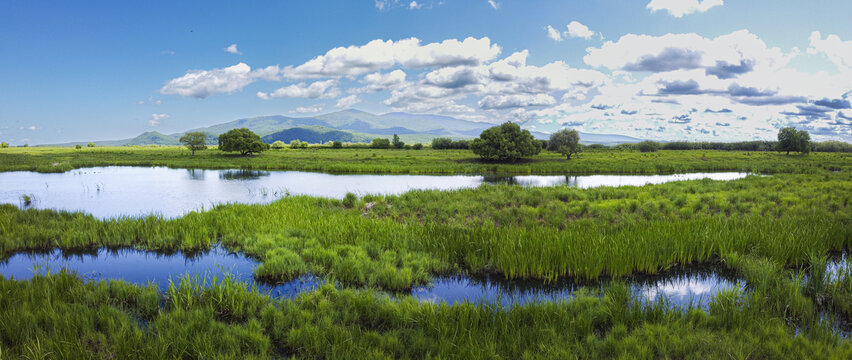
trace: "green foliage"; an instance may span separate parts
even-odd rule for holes
[[[419,143],[414,143],[416,144],[412,145],[412,149],[416,150],[420,150],[423,149],[423,144]]]
[[[75,147],[75,149],[82,149],[82,145],[80,144],[76,144]]]
[[[87,147],[92,148],[96,146],[96,144],[91,142],[87,144]]]
[[[179,141],[190,150],[192,155],[194,156],[196,151],[203,150],[207,149],[206,143],[207,139],[207,135],[202,132],[189,132],[180,137]]]
[[[259,153],[263,151],[267,145],[263,143],[258,135],[246,128],[241,128],[239,129],[233,129],[219,136],[219,150],[226,152],[238,152],[242,155],[249,155],[253,153]]]
[[[798,131],[792,127],[787,127],[780,130],[778,134],[778,142],[777,147],[778,151],[788,153],[792,151],[796,151],[805,154],[810,152],[810,137],[807,131],[802,130]]]
[[[287,146],[283,141],[277,140],[271,144],[271,149],[275,149],[278,150],[283,149]]]
[[[341,149],[343,146],[342,142],[338,141],[333,141],[331,147],[334,149]]]
[[[852,160],[850,153],[815,153],[808,157],[787,157],[771,152],[707,151],[672,151],[649,153],[626,151],[616,148],[585,152],[583,157],[566,162],[560,153],[542,152],[528,161],[515,163],[489,163],[478,161],[478,157],[469,151],[424,149],[416,152],[404,152],[369,148],[369,145],[347,145],[342,149],[317,148],[312,151],[281,151],[271,152],[261,157],[237,157],[218,152],[199,152],[193,157],[185,157],[185,147],[101,147],[96,151],[78,151],[65,147],[34,147],[30,148],[12,147],[0,153],[0,171],[60,172],[82,167],[101,166],[166,166],[174,168],[241,169],[252,170],[293,170],[344,173],[452,174],[586,174],[590,173],[649,174],[712,171],[733,171],[767,173],[811,173],[826,170],[838,171]],[[380,160],[372,159],[373,152]],[[628,146],[623,150],[633,150]]]
[[[541,150],[540,143],[535,140],[528,130],[521,130],[519,125],[509,122],[504,123],[504,124],[487,129],[482,132],[479,138],[473,140],[470,145],[470,149],[477,155],[487,160],[508,161],[516,161],[520,159],[538,154]]]
[[[6,142],[0,142],[0,148],[9,148],[9,144]]]
[[[347,192],[342,202],[343,206],[348,209],[353,208],[357,202],[358,200],[357,196],[353,193],[349,192]]]
[[[296,139],[290,142],[290,148],[293,149],[305,149],[308,147],[308,143],[307,142],[303,142],[297,139]]]
[[[641,152],[645,153],[652,152],[656,152],[661,148],[661,144],[657,142],[653,141],[643,141],[636,144],[635,145],[636,148]]]
[[[562,130],[552,133],[547,144],[547,150],[554,151],[563,154],[569,160],[571,159],[571,155],[579,153],[581,150],[581,146],[579,142],[579,133],[575,130],[562,129]]]
[[[455,141],[450,138],[444,138],[440,137],[438,138],[434,138],[431,143],[431,148],[436,150],[455,149],[469,149],[470,141],[468,140],[457,140]]]
[[[620,358],[694,358],[709,359],[758,358],[762,359],[851,358],[852,343],[830,333],[794,328],[760,306],[760,299],[737,288],[724,292],[713,301],[709,311],[693,308],[670,308],[659,302],[644,302],[632,295],[628,286],[616,282],[603,288],[577,292],[570,300],[531,303],[505,308],[484,303],[461,303],[453,305],[418,301],[406,295],[391,296],[370,290],[339,289],[330,284],[274,304],[268,297],[227,276],[210,279],[184,277],[169,285],[166,294],[158,295],[155,286],[135,286],[119,281],[89,282],[65,271],[22,281],[0,278],[0,334],[4,358],[229,359],[262,359],[286,357],[317,359],[363,358],[459,359]]]
[[[371,148],[380,149],[386,149],[390,147],[390,140],[383,138],[376,138],[374,139],[373,139],[370,146]]]
[[[394,148],[400,149],[404,147],[405,143],[401,141],[398,135],[394,133],[393,138],[391,143]]]

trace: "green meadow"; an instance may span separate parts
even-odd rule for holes
[[[275,300],[227,276],[176,279],[163,294],[153,285],[134,285],[122,281],[96,282],[56,269],[27,281],[0,278],[0,358],[447,358],[735,358],[852,358],[852,344],[834,324],[852,322],[852,262],[841,260],[839,270],[830,273],[828,263],[852,245],[852,153],[818,153],[788,156],[780,153],[706,150],[662,151],[651,153],[613,149],[589,150],[567,162],[561,154],[546,152],[511,165],[483,162],[466,150],[283,149],[245,158],[208,150],[192,155],[177,147],[117,148],[12,148],[0,150],[0,170],[54,172],[84,167],[113,165],[296,170],[362,173],[427,173],[566,174],[599,173],[646,174],[699,171],[743,171],[753,175],[732,181],[692,180],[653,185],[580,189],[566,186],[534,188],[503,184],[455,191],[414,191],[395,196],[348,196],[342,200],[289,195],[269,204],[229,204],[171,219],[155,216],[99,219],[87,214],[0,205],[0,259],[25,251],[91,251],[101,248],[133,248],[164,252],[198,252],[217,245],[259,260],[254,277],[269,282],[285,282],[309,273],[327,279],[325,286],[292,299]],[[588,287],[569,299],[505,307],[484,303],[442,304],[419,302],[404,292],[447,274],[483,274],[548,283],[566,279],[589,283],[612,278],[606,287]],[[705,307],[641,301],[622,280],[697,264],[736,273],[746,284],[721,292]]]
[[[645,153],[624,149],[587,149],[570,161],[565,161],[563,155],[547,151],[516,163],[499,163],[483,161],[469,150],[399,149],[372,149],[368,147],[333,149],[323,146],[312,146],[306,149],[291,149],[271,150],[249,157],[220,152],[214,147],[191,156],[186,147],[170,146],[126,146],[122,147],[100,147],[76,149],[71,147],[0,148],[0,171],[62,172],[77,168],[99,166],[162,166],[179,168],[278,170],[292,170],[340,173],[428,174],[475,174],[490,173],[513,174],[580,174],[601,173],[624,174],[649,174],[706,171],[740,171],[765,173],[814,171],[819,169],[836,170],[850,162],[852,153],[813,153],[807,156],[795,155],[789,156],[776,152],[700,150],[668,150],[652,153]]]

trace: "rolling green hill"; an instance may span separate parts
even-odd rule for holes
[[[339,130],[317,125],[311,126],[304,126],[287,129],[270,134],[262,137],[263,142],[267,143],[271,143],[275,141],[282,141],[289,144],[292,140],[298,140],[310,143],[324,143],[332,141],[351,142],[368,142],[375,138],[367,134],[362,134],[346,131]]]

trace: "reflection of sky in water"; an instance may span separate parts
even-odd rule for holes
[[[680,276],[666,279],[662,279],[652,284],[647,284],[634,288],[647,300],[653,301],[661,299],[665,299],[674,304],[681,305],[686,305],[690,303],[706,306],[715,295],[722,290],[732,289],[735,285],[735,283],[715,275],[709,275],[705,276]]]
[[[466,277],[442,277],[434,281],[432,285],[413,289],[412,295],[420,300],[452,304],[466,301],[474,303],[483,302],[504,305],[521,304],[533,301],[545,301],[571,297],[581,287],[571,283],[548,285],[537,282],[519,280],[491,279],[474,279]],[[701,272],[659,276],[654,280],[625,280],[635,295],[647,301],[654,301],[664,297],[670,304],[684,306],[689,305],[707,307],[710,299],[723,289],[732,289],[736,282],[706,271]],[[597,292],[601,286],[585,287],[593,292]]]
[[[672,181],[706,178],[728,180],[744,177],[745,173],[702,173],[675,175],[649,175],[536,176],[532,175],[508,177],[493,176],[389,175],[336,175],[320,173],[283,171],[171,169],[163,167],[95,167],[54,174],[43,174],[31,172],[0,172],[0,203],[9,203],[23,206],[22,195],[33,196],[32,207],[86,212],[100,218],[160,214],[166,217],[177,217],[191,211],[204,209],[220,203],[265,203],[289,195],[303,195],[342,199],[348,191],[358,195],[375,194],[398,194],[417,189],[449,190],[478,187],[484,183],[515,183],[523,186],[536,187],[568,185],[582,188],[612,186],[655,184]]]
[[[171,279],[175,281],[187,273],[212,281],[212,276],[226,273],[275,297],[293,297],[302,291],[314,289],[322,280],[312,276],[307,276],[281,284],[265,284],[255,282],[252,271],[257,265],[255,261],[240,255],[230,253],[219,247],[207,252],[188,257],[180,253],[169,255],[160,255],[149,252],[130,250],[111,251],[104,249],[98,250],[96,254],[72,255],[65,256],[58,250],[39,255],[21,254],[13,256],[0,264],[0,274],[7,278],[22,280],[32,278],[35,264],[41,266],[43,272],[46,264],[54,274],[61,268],[72,270],[84,278],[95,280],[108,279],[120,279],[137,284],[156,283],[163,292]],[[547,301],[570,298],[581,287],[573,283],[565,282],[546,284],[539,281],[521,280],[507,280],[499,276],[476,278],[460,276],[438,277],[430,286],[414,288],[410,294],[421,301],[456,303],[466,301],[474,303],[483,302],[506,306],[533,301]],[[663,294],[675,305],[686,305],[692,300],[692,304],[706,306],[710,298],[722,289],[733,287],[734,282],[707,271],[697,273],[681,273],[674,275],[662,275],[653,280],[626,280],[635,295],[650,301]],[[596,294],[601,287],[592,284],[585,287]]]
[[[179,253],[171,255],[162,255],[150,252],[127,250],[110,251],[105,249],[98,250],[97,255],[89,254],[71,255],[63,256],[61,251],[55,250],[47,254],[17,254],[0,264],[0,274],[7,278],[13,277],[19,280],[29,279],[33,276],[35,264],[41,267],[41,274],[45,273],[45,266],[49,266],[51,273],[56,273],[62,268],[72,270],[82,277],[90,280],[120,279],[137,284],[155,283],[164,292],[170,280],[176,281],[184,274],[196,275],[199,280],[206,277],[209,283],[215,274],[221,279],[223,274],[227,273],[249,285],[256,285],[261,292],[269,292],[272,296],[294,295],[303,290],[311,290],[319,281],[312,277],[306,277],[278,285],[270,285],[254,282],[252,269],[258,265],[255,261],[240,255],[232,254],[221,248],[215,248],[208,252],[189,257]]]

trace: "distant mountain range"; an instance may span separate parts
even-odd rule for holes
[[[355,142],[368,142],[374,138],[390,138],[394,134],[398,134],[402,140],[408,143],[429,143],[434,137],[448,137],[456,139],[468,139],[478,137],[482,131],[496,124],[468,121],[445,116],[406,113],[396,112],[378,115],[352,109],[311,117],[291,117],[279,115],[262,116],[237,120],[208,127],[187,130],[208,133],[208,142],[215,145],[218,135],[235,128],[248,128],[262,137],[263,141],[269,143],[279,140],[287,143],[296,139],[313,143],[322,143],[330,141]],[[98,141],[94,143],[101,146],[146,145],[179,145],[179,138],[185,133],[165,134],[157,132],[146,132],[138,136],[130,139],[110,141]],[[609,145],[638,142],[642,139],[619,135],[580,133],[580,143]],[[545,139],[550,135],[537,132],[532,132],[536,138]],[[57,145],[64,146],[72,146],[86,142],[74,142]]]

